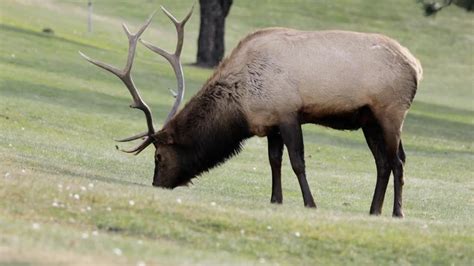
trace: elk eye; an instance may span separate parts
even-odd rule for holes
[[[162,160],[162,156],[159,154],[157,154],[155,158],[157,160],[155,161],[161,162]]]

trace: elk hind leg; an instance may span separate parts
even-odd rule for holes
[[[377,173],[377,178],[376,185],[370,209],[370,215],[380,215],[382,211],[383,204],[386,191],[391,171],[391,167],[388,161],[387,153],[385,147],[385,142],[383,136],[382,130],[379,125],[375,121],[375,123],[370,124],[363,127],[363,132],[367,143],[374,157],[376,165]]]
[[[403,218],[404,214],[402,208],[402,197],[404,181],[404,157],[403,160],[397,150],[396,155],[391,158],[391,162],[394,179],[394,197],[393,216],[396,217]]]
[[[403,164],[405,164],[406,160],[406,155],[402,144],[402,140],[400,138],[399,146],[398,155]]]
[[[403,168],[405,159],[405,155],[401,141],[401,131],[403,122],[406,112],[391,112],[392,116],[381,120],[381,125],[383,130],[383,134],[386,145],[386,149],[388,161],[391,167],[394,179],[394,203],[392,216],[403,218],[404,216],[402,209],[402,197],[404,181],[403,174],[404,176],[404,170]]]

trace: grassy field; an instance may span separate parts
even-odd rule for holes
[[[180,18],[186,13],[193,1],[151,0],[127,1],[95,0],[94,34],[87,33],[85,0],[1,0],[0,5],[0,265],[41,265],[127,264],[131,265],[244,264],[298,265],[331,264],[401,264],[474,265],[474,181],[473,177],[474,107],[474,16],[454,7],[445,9],[434,18],[425,18],[414,0],[269,1],[239,0],[234,3],[227,21],[227,52],[247,33],[261,27],[284,26],[305,29],[342,29],[383,33],[397,39],[421,60],[424,70],[424,78],[406,122],[403,136],[407,157],[404,201],[406,220],[392,219],[393,186],[389,185],[383,217],[369,217],[368,212],[375,183],[375,165],[361,132],[342,132],[311,125],[304,126],[308,180],[318,205],[318,210],[304,208],[298,184],[285,155],[283,169],[284,205],[276,206],[270,204],[271,177],[266,154],[266,139],[250,139],[241,154],[196,180],[194,185],[169,191],[152,187],[153,153],[151,148],[137,157],[116,151],[113,139],[126,136],[144,130],[145,124],[142,113],[129,109],[130,95],[116,78],[93,67],[79,57],[77,50],[117,65],[122,65],[126,55],[127,43],[119,24],[125,20],[133,29],[162,3]],[[173,101],[166,89],[176,86],[172,70],[165,61],[139,45],[134,72],[135,81],[161,124]],[[187,28],[183,58],[189,99],[212,72],[191,66],[195,58],[199,18],[197,8]],[[170,50],[175,44],[175,29],[160,12],[143,38]],[[41,33],[43,28],[53,28],[54,34]]]

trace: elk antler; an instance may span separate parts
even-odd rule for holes
[[[184,28],[186,23],[191,16],[194,8],[194,4],[191,9],[182,21],[180,22],[168,11],[162,6],[161,7],[162,11],[167,15],[174,24],[176,28],[177,32],[177,43],[176,48],[174,53],[172,54],[146,41],[140,39],[141,43],[154,52],[159,54],[169,61],[174,71],[176,76],[178,89],[177,93],[172,92],[176,99],[174,104],[164,123],[164,125],[175,115],[177,111],[179,106],[183,99],[185,88],[185,84],[182,67],[180,60],[181,53],[184,39]]]
[[[128,89],[133,99],[133,102],[130,106],[130,108],[135,108],[143,111],[145,115],[148,128],[148,131],[134,136],[117,141],[123,142],[144,138],[144,141],[135,148],[128,150],[121,150],[125,152],[138,154],[153,142],[153,136],[155,132],[153,122],[152,114],[148,106],[141,97],[139,92],[136,87],[131,76],[131,71],[135,54],[137,42],[142,34],[151,22],[154,12],[142,27],[134,34],[131,33],[125,24],[122,24],[124,31],[128,38],[129,42],[128,56],[126,65],[123,70],[122,70],[110,65],[90,58],[81,52],[79,52],[81,56],[91,63],[112,73],[122,80]]]
[[[126,86],[133,98],[133,102],[129,107],[143,110],[147,121],[148,131],[134,136],[116,141],[122,142],[126,142],[142,138],[145,140],[135,148],[128,150],[121,150],[125,152],[138,154],[155,141],[154,140],[155,129],[154,131],[152,114],[148,106],[141,97],[139,92],[136,87],[131,76],[131,70],[133,63],[137,42],[139,40],[148,48],[166,58],[172,66],[175,73],[178,85],[178,92],[174,95],[176,99],[171,111],[165,120],[164,125],[175,115],[181,102],[183,99],[185,87],[183,71],[180,60],[180,56],[182,49],[184,38],[184,27],[193,12],[194,4],[190,11],[182,21],[178,22],[175,17],[162,6],[160,7],[163,11],[172,21],[176,27],[178,38],[175,53],[171,54],[160,48],[155,46],[150,43],[140,40],[141,35],[149,25],[154,14],[154,12],[144,25],[135,34],[131,34],[126,25],[122,24],[124,30],[129,40],[128,60],[125,67],[122,71],[111,65],[94,60],[80,52],[80,55],[93,64],[110,72],[119,77]]]

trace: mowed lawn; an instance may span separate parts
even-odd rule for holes
[[[308,179],[318,206],[317,210],[304,208],[299,186],[285,155],[283,169],[284,205],[270,205],[271,178],[266,149],[266,139],[253,138],[246,142],[243,152],[223,165],[194,180],[194,185],[170,191],[151,187],[154,163],[152,147],[136,157],[117,151],[113,140],[143,131],[146,125],[142,113],[128,108],[131,99],[125,87],[114,77],[88,64],[78,54],[79,50],[93,57],[123,67],[128,44],[119,24],[125,21],[134,30],[162,3],[180,19],[188,10],[194,1],[150,0],[125,1],[94,0],[94,33],[87,33],[85,1],[67,0],[1,0],[0,5],[0,265],[44,265],[125,264],[134,265],[243,264],[298,265],[355,264],[366,265],[407,264],[474,265],[474,181],[473,177],[474,105],[474,16],[454,7],[446,8],[434,18],[426,18],[413,0],[263,1],[235,0],[227,21],[226,40],[228,52],[249,32],[261,27],[284,26],[308,30],[337,29],[379,32],[397,39],[419,58],[424,68],[424,77],[404,126],[403,138],[407,155],[404,195],[405,220],[391,218],[393,186],[390,181],[382,217],[369,217],[368,212],[376,179],[374,161],[361,132],[337,131],[313,125],[304,125],[305,151]],[[166,61],[139,45],[133,74],[145,100],[149,103],[160,127],[174,101],[167,89],[176,87],[173,73]],[[187,26],[183,57],[187,85],[186,100],[196,93],[213,71],[194,67],[199,20],[198,7]],[[169,50],[175,46],[175,28],[160,11],[143,38]],[[50,28],[54,33],[42,33],[43,28]]]

